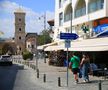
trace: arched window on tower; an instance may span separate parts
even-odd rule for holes
[[[19,40],[21,40],[21,37],[19,37]]]
[[[21,28],[19,28],[19,31],[21,31]]]
[[[19,18],[19,21],[21,21],[21,18]]]

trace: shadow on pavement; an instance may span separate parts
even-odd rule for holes
[[[24,66],[22,65],[13,64],[12,66],[0,66],[0,90],[13,90],[14,85],[16,78],[16,77],[18,70],[24,70]]]

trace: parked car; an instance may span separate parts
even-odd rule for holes
[[[14,63],[12,63],[12,59],[10,55],[2,55],[0,58],[0,66],[4,66],[11,65]]]

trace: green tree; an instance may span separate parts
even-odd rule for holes
[[[25,50],[22,55],[24,60],[31,59],[32,61],[33,57],[33,54],[30,52],[26,50]]]
[[[5,43],[1,51],[2,51],[2,54],[6,54],[6,53],[10,54],[14,54],[13,48],[7,43]]]
[[[43,45],[51,42],[51,38],[49,34],[49,31],[47,30],[43,30],[40,34],[39,36],[38,34],[38,45]]]

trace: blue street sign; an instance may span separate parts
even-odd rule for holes
[[[79,36],[75,33],[60,33],[60,39],[67,39],[74,40],[78,38]]]

